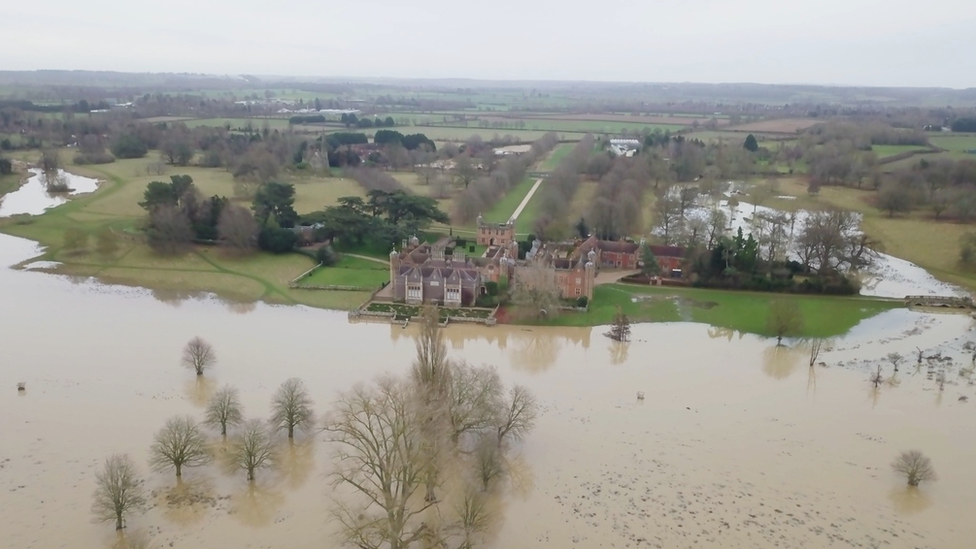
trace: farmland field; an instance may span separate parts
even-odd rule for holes
[[[823,120],[817,119],[796,118],[788,119],[778,119],[766,120],[739,125],[729,129],[739,132],[752,132],[785,133],[794,134],[818,124],[823,123]]]
[[[959,151],[976,150],[976,134],[944,135],[939,134],[929,138],[930,143],[935,146],[950,151]]]
[[[728,142],[744,141],[749,132],[742,133],[733,131],[722,131],[702,130],[684,134],[686,139],[698,139],[707,143],[715,142],[722,140]],[[789,139],[784,139],[783,134],[773,135],[758,133],[753,133],[759,144],[771,149],[775,149],[779,141],[795,142],[795,140]]]
[[[687,126],[697,122],[701,123],[713,117],[706,115],[680,115],[645,113],[640,115],[628,114],[616,114],[612,113],[602,114],[596,113],[592,114],[543,114],[522,116],[524,120],[535,119],[569,120],[590,121],[599,121],[614,124],[621,122],[652,126],[669,125]],[[729,123],[727,117],[715,116],[720,125]]]
[[[928,150],[927,147],[915,145],[873,145],[872,150],[877,156],[880,159],[897,155],[902,153],[914,151],[923,151]]]
[[[568,132],[617,133],[623,130],[630,132],[640,132],[646,130],[652,131],[656,129],[673,132],[683,129],[686,125],[656,123],[651,121],[645,122],[629,122],[590,120],[556,119],[548,118],[516,118],[482,117],[482,119],[492,122],[503,122],[512,123],[522,120],[527,130],[538,130]]]
[[[253,118],[210,118],[186,120],[183,122],[186,126],[191,128],[203,126],[222,127],[229,125],[233,129],[246,127],[250,123],[251,127],[256,130],[260,130],[267,124],[270,129],[285,129],[289,127],[288,118]]]
[[[522,141],[529,142],[537,140],[549,132],[534,130],[520,130],[481,128],[475,126],[467,127],[420,126],[402,126],[393,128],[404,135],[418,133],[422,133],[432,140],[439,141],[463,141],[477,134],[487,141],[496,136],[501,137],[508,135]],[[579,141],[586,133],[559,132],[560,138],[564,140]],[[329,127],[326,131],[330,133],[337,131],[352,131],[344,129]],[[376,130],[365,130],[371,140]],[[323,131],[320,126],[317,131]]]

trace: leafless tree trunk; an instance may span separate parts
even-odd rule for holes
[[[498,442],[499,446],[507,438],[518,440],[528,433],[534,425],[538,412],[535,397],[528,388],[516,384],[510,391],[507,408],[500,418],[497,427]]]
[[[279,388],[273,398],[272,405],[273,415],[270,422],[276,429],[287,431],[289,440],[294,438],[294,432],[296,428],[303,429],[309,429],[314,423],[314,414],[312,408],[312,401],[303,382],[297,378],[292,378],[285,381]]]
[[[237,389],[226,385],[216,392],[210,400],[206,408],[204,424],[213,428],[219,429],[222,436],[226,436],[228,426],[235,426],[243,422],[243,415]]]
[[[404,383],[387,378],[379,382],[376,388],[357,388],[341,397],[334,419],[326,427],[330,439],[336,446],[335,460],[337,466],[331,477],[334,487],[345,486],[353,490],[364,503],[360,506],[339,506],[334,517],[340,522],[346,542],[360,548],[377,548],[404,549],[424,538],[427,532],[423,514],[437,503],[417,494],[424,488],[428,474],[427,453],[421,443],[423,422],[417,417],[412,390]]]
[[[241,206],[229,205],[222,210],[218,223],[218,229],[219,239],[222,245],[240,254],[245,254],[256,249],[259,227],[251,212]]]
[[[912,450],[901,453],[892,464],[892,468],[897,472],[905,475],[909,486],[917,486],[924,481],[932,481],[936,480],[935,472],[930,459],[917,450]]]
[[[256,419],[246,421],[234,444],[234,463],[246,472],[248,481],[255,481],[255,474],[258,469],[271,465],[274,458],[274,446],[272,438],[263,422]]]
[[[205,370],[216,364],[217,359],[216,354],[212,346],[200,337],[193,337],[184,348],[182,360],[183,365],[188,368],[194,369],[198,376],[203,375]]]
[[[182,477],[182,467],[192,467],[205,465],[212,459],[206,448],[206,439],[193,418],[189,416],[178,416],[169,419],[164,427],[156,433],[150,452],[150,465],[154,471],[165,471],[171,467],[175,469],[176,477]]]
[[[102,470],[96,473],[96,488],[92,510],[98,520],[105,522],[115,521],[116,530],[121,530],[125,527],[124,518],[130,512],[142,508],[146,502],[140,480],[136,475],[134,463],[127,454],[114,454],[107,459]]]

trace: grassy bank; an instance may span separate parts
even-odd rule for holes
[[[832,337],[844,334],[861,321],[893,308],[900,307],[901,303],[863,298],[801,295],[780,295],[691,288],[667,288],[620,284],[597,286],[589,312],[583,313],[564,313],[546,324],[564,326],[586,326],[611,324],[619,306],[632,322],[699,322],[742,332],[768,336],[773,335],[767,329],[767,318],[770,305],[775,299],[795,300],[802,312],[804,319],[803,337]]]

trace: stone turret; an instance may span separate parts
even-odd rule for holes
[[[395,284],[397,275],[399,270],[400,263],[400,259],[399,254],[395,248],[389,254],[390,261],[389,265],[390,277],[390,283],[391,285]]]

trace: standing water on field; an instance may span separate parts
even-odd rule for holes
[[[99,180],[76,175],[62,170],[58,171],[58,180],[66,184],[70,191],[53,193],[48,192],[46,177],[40,169],[32,168],[28,171],[32,174],[28,179],[19,189],[0,198],[0,217],[7,217],[21,214],[38,215],[51,208],[66,203],[71,195],[94,192],[98,186]]]
[[[569,328],[449,326],[444,333],[450,358],[496,366],[504,383],[526,385],[537,397],[541,412],[533,430],[512,449],[485,549],[642,547],[779,549],[820,547],[965,548],[976,536],[973,496],[976,491],[976,388],[956,365],[967,366],[972,319],[897,309],[868,320],[847,335],[829,343],[812,368],[803,342],[777,348],[776,341],[692,323],[634,325],[631,343],[615,343],[602,335],[607,327]],[[242,473],[213,465],[186,470],[179,484],[170,473],[150,473],[147,460],[153,435],[170,416],[188,414],[199,420],[207,397],[224,384],[238,388],[246,417],[267,418],[273,391],[289,376],[304,379],[320,418],[329,412],[339,393],[386,373],[407,375],[414,357],[417,326],[349,322],[345,313],[290,306],[231,304],[211,296],[175,300],[161,293],[3,267],[0,271],[0,342],[0,514],[5,519],[0,549],[71,547],[106,549],[117,539],[112,524],[94,524],[90,511],[95,473],[111,453],[129,453],[146,485],[149,506],[127,520],[127,532],[151,532],[155,547],[201,548],[238,547],[340,548],[336,522],[329,519],[339,496],[326,477],[335,467],[334,447],[317,431],[281,445],[280,460],[250,485]],[[952,372],[942,392],[911,359],[896,376],[885,366],[885,385],[873,389],[865,369],[841,364],[856,360],[881,360],[892,351],[908,356],[917,346],[940,359],[930,367]],[[899,452],[915,448],[930,456],[941,480],[910,490],[888,465]],[[197,335],[214,345],[219,362],[200,379],[179,364],[182,345]],[[14,265],[39,254],[35,243],[0,234],[0,265]]]

